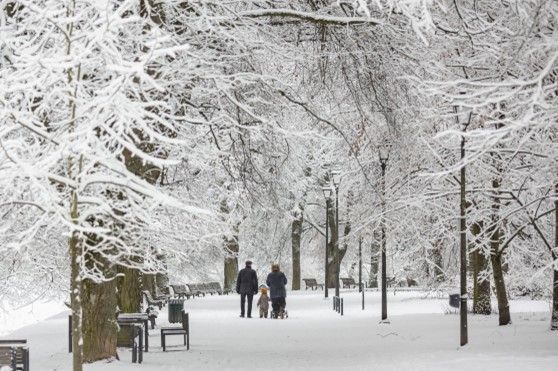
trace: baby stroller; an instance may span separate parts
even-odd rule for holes
[[[272,307],[274,307],[278,306],[278,309],[272,309],[270,317],[272,319],[279,319],[277,318],[283,319],[288,318],[288,312],[286,309],[286,303],[285,298],[279,298],[278,302],[273,305],[273,298],[272,301]]]

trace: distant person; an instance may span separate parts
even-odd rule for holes
[[[259,310],[260,318],[266,318],[268,317],[269,307],[269,297],[267,294],[267,288],[263,287],[261,288],[260,289],[260,296],[257,302],[257,307],[259,307]]]
[[[245,317],[245,305],[246,299],[248,300],[247,317],[251,319],[251,314],[253,301],[253,297],[258,291],[258,281],[256,271],[252,269],[252,262],[249,260],[245,262],[245,268],[239,271],[236,284],[236,292],[241,295],[241,312],[240,317],[243,318]]]
[[[278,264],[272,264],[272,272],[268,276],[266,282],[270,290],[270,296],[272,304],[272,318],[283,318],[285,314],[286,302],[286,289],[287,279],[284,273],[280,271],[280,268]]]

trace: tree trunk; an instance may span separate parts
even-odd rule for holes
[[[329,216],[330,234],[331,238],[328,246],[329,256],[328,275],[329,273],[328,282],[329,287],[335,287],[336,285],[338,275],[337,272],[338,265],[340,270],[342,261],[347,251],[348,246],[345,242],[341,248],[338,243],[339,237],[336,227],[336,215],[335,202],[333,202],[329,209],[330,213]],[[350,208],[352,204],[352,193],[349,191],[347,206],[345,211],[347,215],[346,222],[343,232],[344,237],[348,236],[351,230],[351,226],[348,217]]]
[[[378,288],[378,275],[379,261],[378,263],[380,249],[380,245],[374,240],[371,244],[371,255],[370,268],[369,287],[374,288]]]
[[[151,274],[141,273],[140,275],[141,287],[141,291],[148,291],[154,298],[156,295],[156,274]],[[141,292],[139,292],[140,296],[140,300],[141,298]]]
[[[491,288],[489,276],[485,274],[488,268],[488,260],[482,252],[476,250],[474,253],[474,264],[475,262],[474,271],[475,269],[474,276],[475,283],[473,299],[473,313],[477,314],[490,315],[491,313]]]
[[[558,266],[554,265],[553,268],[553,282],[552,280],[553,288],[552,312],[551,315],[551,330],[558,331]],[[557,264],[556,260],[558,259],[558,183],[555,187],[555,199],[554,204],[555,210],[555,242],[554,251],[551,255],[555,265]]]
[[[553,275],[553,299],[552,303],[551,324],[551,330],[555,330],[554,331],[558,330],[558,269],[554,268]]]
[[[139,271],[135,269],[126,268],[118,265],[117,270],[120,275],[117,279],[117,304],[121,312],[128,313],[136,313],[141,311],[142,294],[141,296],[142,288],[142,281],[145,280],[141,275]]]
[[[155,275],[155,285],[156,285],[160,292],[165,293],[167,288],[169,287],[169,280],[167,271],[162,273],[160,272]]]
[[[74,231],[69,242],[69,251],[71,263],[71,268],[70,297],[72,317],[72,349],[73,371],[82,371],[83,367],[82,328],[82,317],[81,294],[82,289],[81,282],[80,265],[79,260],[82,256],[81,251],[81,247],[78,232]],[[74,190],[72,197],[71,216],[74,223],[78,221],[78,202],[77,195]]]
[[[346,244],[343,249],[335,248],[337,239],[336,233],[332,233],[335,235],[328,246],[330,251],[330,261],[328,267],[328,271],[329,275],[328,280],[329,287],[335,287],[337,279],[337,265],[341,266],[341,263],[346,253],[347,249]]]
[[[70,199],[70,215],[74,228],[71,232],[69,243],[70,267],[70,303],[72,315],[72,357],[73,371],[83,371],[82,307],[82,302],[81,298],[82,290],[82,274],[80,265],[82,256],[82,251],[83,247],[77,227],[79,220],[79,207],[78,186],[71,192]],[[68,96],[70,131],[75,132],[77,106],[76,89],[68,89],[70,92]],[[83,155],[77,160],[71,156],[68,159],[68,163],[67,172],[70,178],[79,184],[79,178],[77,178],[74,166],[78,165],[77,176],[81,175],[83,164]],[[80,80],[80,67],[78,67],[76,72],[72,67],[67,70],[68,85],[72,85],[73,82]],[[69,29],[67,41],[67,55],[70,56],[72,52],[72,45],[73,25]],[[67,16],[71,17],[75,16],[75,0],[67,5]]]
[[[501,254],[498,253],[491,255],[491,259],[496,291],[498,305],[499,315],[499,325],[506,325],[511,324],[511,320],[508,301],[507,296],[503,274],[502,263],[501,258]]]
[[[484,252],[480,250],[479,246],[471,246],[471,262],[473,277],[473,313],[487,315],[491,314],[491,290],[490,281],[487,275],[485,274],[488,268],[488,260],[484,254]],[[472,235],[475,237],[474,241],[477,245],[479,242],[477,238],[482,233],[482,222],[473,224],[471,228]]]
[[[97,283],[87,279],[83,283],[83,301],[88,304],[84,305],[83,318],[83,360],[88,363],[109,358],[116,357],[116,346],[118,328],[115,315],[117,306],[116,283],[114,279],[107,282]]]
[[[443,259],[441,251],[442,251],[442,241],[437,239],[436,245],[431,251],[431,257],[433,264],[433,273],[435,282],[443,282],[445,275],[443,269]]]
[[[303,210],[298,206],[293,212],[294,219],[292,223],[292,231],[291,235],[292,243],[292,290],[300,290],[301,284],[301,266],[300,253],[301,239],[303,220]]]
[[[329,233],[330,239],[327,245],[328,251],[329,262],[328,263],[328,272],[327,283],[328,287],[333,288],[336,286],[337,270],[337,264],[336,256],[338,249],[336,248],[338,237],[336,228],[335,207],[335,202],[329,201],[330,202],[328,222],[329,222]]]
[[[153,296],[155,294],[154,285],[154,277],[146,277],[138,270],[125,267],[117,267],[118,271],[123,277],[118,278],[117,283],[118,306],[122,312],[129,313],[138,312],[141,310],[142,295],[142,290],[149,290]],[[126,169],[137,176],[151,184],[156,184],[162,173],[160,168],[146,161],[142,158],[134,154],[125,148],[122,152]],[[138,148],[145,153],[151,154],[157,150],[156,146],[151,142],[141,140],[145,139],[141,131],[136,130],[134,133],[139,141]],[[127,196],[122,193],[118,196],[123,199]],[[152,75],[152,70],[148,72]],[[126,234],[126,231],[121,232]]]
[[[233,236],[233,238],[225,238],[225,248],[224,271],[224,287],[233,291],[238,271],[238,259],[239,245],[237,236]]]
[[[479,251],[475,251],[475,285],[473,301],[473,313],[477,314],[490,315],[491,313],[491,288],[489,276],[486,274],[488,267],[488,260],[484,254]]]
[[[82,282],[82,299],[83,305],[82,320],[83,342],[83,361],[89,363],[104,359],[116,357],[116,342],[118,327],[115,318],[117,307],[116,282],[115,280],[116,270],[103,256],[94,251],[100,241],[95,234],[85,234],[86,238],[84,242],[86,249],[84,256],[84,263],[88,270],[101,272],[106,281],[96,282],[88,278]],[[103,220],[91,217],[89,221],[91,225],[103,226]]]
[[[492,226],[492,231],[490,244],[491,248],[491,260],[497,298],[499,314],[499,325],[506,325],[511,324],[511,318],[504,279],[504,275],[502,263],[502,253],[500,250],[501,235],[500,237],[499,218],[500,202],[498,189],[500,185],[499,180],[495,179],[492,182],[494,193],[492,201],[492,216],[491,220]]]

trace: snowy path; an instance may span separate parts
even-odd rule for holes
[[[129,350],[120,350],[121,362],[103,362],[88,366],[86,370],[265,370],[275,369],[288,370],[304,369],[321,370],[531,370],[558,370],[558,335],[549,331],[548,302],[512,301],[513,326],[498,327],[496,317],[470,316],[470,345],[462,349],[458,348],[458,316],[442,314],[446,300],[421,299],[417,293],[400,293],[388,296],[391,325],[378,324],[379,296],[377,292],[367,294],[367,311],[360,311],[360,297],[355,293],[345,293],[345,316],[341,317],[331,309],[331,301],[324,301],[321,293],[290,295],[288,299],[289,320],[238,319],[238,297],[234,295],[222,297],[208,297],[185,302],[191,317],[192,347],[189,352],[178,346],[165,353],[161,349],[157,330],[150,333],[150,351],[144,355],[144,365],[131,365]],[[63,313],[40,323],[16,331],[9,336],[30,338],[32,370],[70,370],[70,357],[67,352],[67,314]],[[180,344],[180,337],[170,337],[167,344]]]

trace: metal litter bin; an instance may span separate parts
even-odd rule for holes
[[[460,307],[460,294],[450,294],[449,297],[449,304],[451,307],[458,308]]]
[[[169,299],[168,304],[168,321],[171,323],[181,323],[182,321],[182,312],[184,308],[184,299]]]

